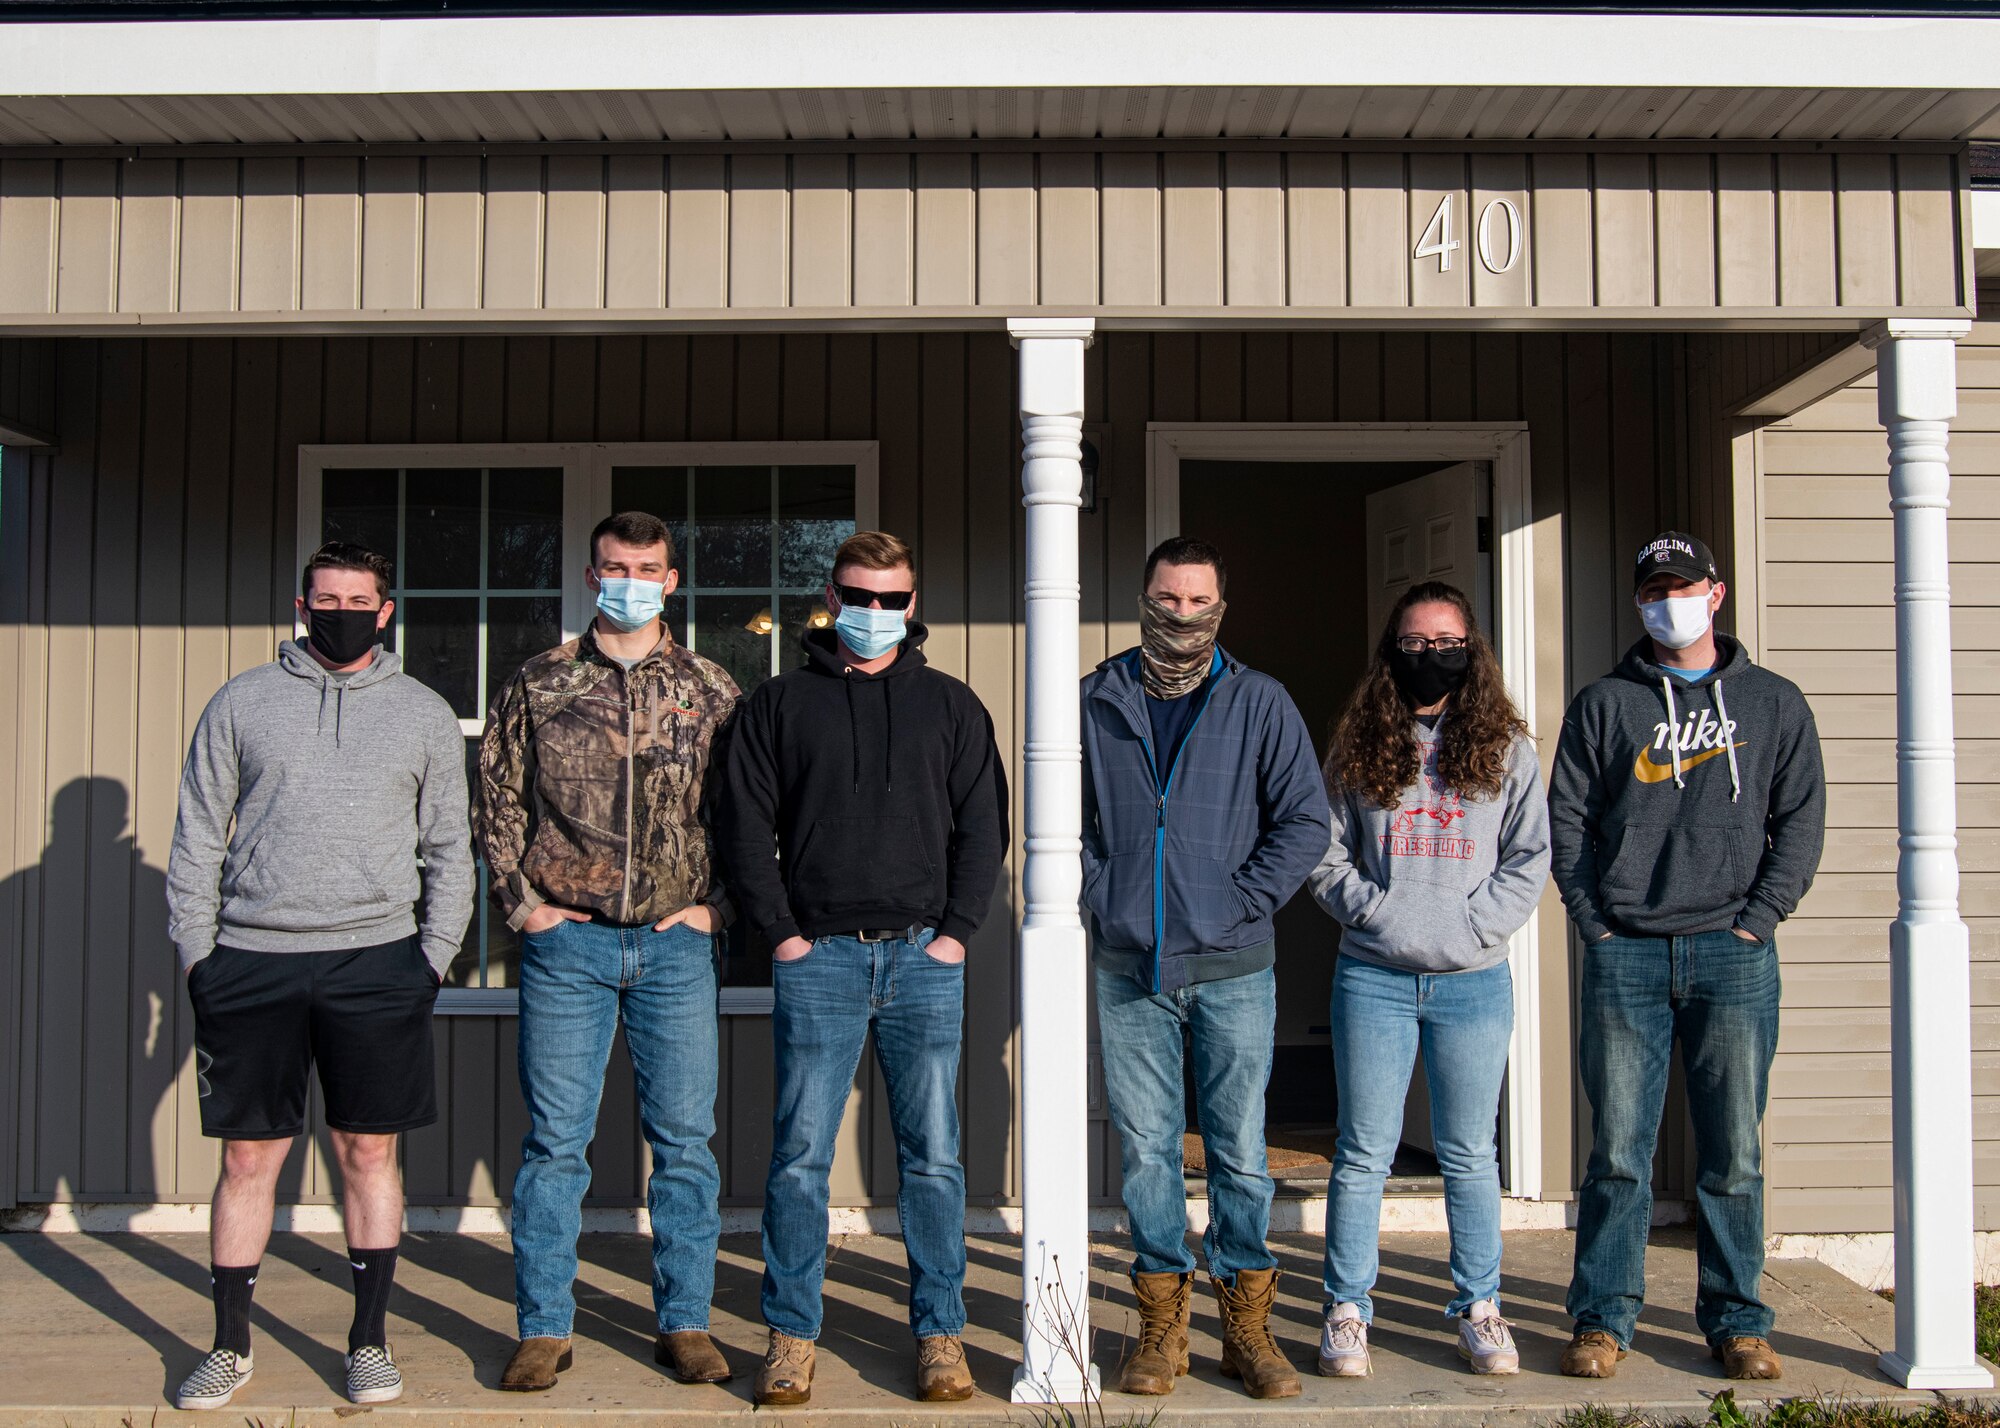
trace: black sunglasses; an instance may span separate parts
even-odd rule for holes
[[[907,609],[914,597],[914,591],[881,591],[835,583],[833,588],[843,606],[866,608],[877,601],[884,610],[897,611]]]

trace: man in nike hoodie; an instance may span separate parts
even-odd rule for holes
[[[1635,598],[1647,633],[1614,672],[1581,690],[1567,712],[1550,784],[1553,874],[1584,945],[1577,1044],[1582,1083],[1594,1113],[1594,1142],[1583,1186],[1568,1307],[1576,1328],[1560,1366],[1572,1377],[1609,1377],[1628,1349],[1644,1296],[1644,1249],[1650,1221],[1652,1166],[1674,1042],[1678,1037],[1697,1143],[1698,1324],[1730,1378],[1777,1379],[1782,1365],[1768,1342],[1773,1313],[1758,1296],[1764,1244],[1760,1131],[1779,1028],[1779,963],[1773,933],[1810,887],[1823,847],[1825,797],[1821,755],[1811,711],[1796,685],[1753,664],[1739,642],[1711,628],[1726,591],[1707,546],[1691,535],[1667,531],[1640,550],[1635,566]]]
[[[962,1347],[965,1195],[955,1098],[963,1021],[965,944],[988,914],[1008,842],[1004,775],[990,716],[968,686],[926,664],[924,626],[909,618],[916,599],[912,552],[895,536],[873,530],[852,536],[836,553],[827,594],[835,625],[804,634],[807,665],[765,683],[743,701],[720,758],[724,776],[716,806],[717,852],[744,916],[773,949],[775,1123],[763,1218],[763,1310],[771,1336],[754,1395],[759,1406],[808,1402],[822,1317],[830,1170],[841,1119],[866,1037],[873,1028],[898,1153],[900,1221],[911,1272],[910,1323],[917,1340],[917,1397],[954,1402],[974,1392]]]

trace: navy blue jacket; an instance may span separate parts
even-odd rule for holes
[[[1199,711],[1165,780],[1156,774],[1137,650],[1106,660],[1082,683],[1082,731],[1084,762],[1083,906],[1091,918],[1095,954],[1101,964],[1127,971],[1158,993],[1270,965],[1273,917],[1326,852],[1331,836],[1329,804],[1308,731],[1283,685],[1218,651]]]

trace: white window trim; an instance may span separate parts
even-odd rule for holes
[[[1147,523],[1149,548],[1179,531],[1180,464],[1185,460],[1306,461],[1489,461],[1493,468],[1495,641],[1510,694],[1531,729],[1536,727],[1535,686],[1536,641],[1532,494],[1527,423],[1151,423],[1148,427]],[[1508,1195],[1522,1199],[1541,1198],[1543,1146],[1539,918],[1537,911],[1509,940],[1515,1011],[1506,1085]]]
[[[855,470],[855,504],[857,529],[873,529],[879,521],[879,443],[874,441],[753,441],[745,442],[375,444],[309,445],[300,447],[294,571],[321,545],[323,476],[327,470],[354,467],[560,467],[564,473],[562,569],[562,630],[565,641],[580,635],[591,615],[582,574],[589,564],[588,533],[610,510],[612,472],[617,466],[748,465],[851,465]],[[448,1015],[518,1015],[518,991],[511,988],[447,988],[438,995],[437,1012]],[[724,987],[718,996],[721,1015],[770,1015],[774,1004],[771,988]],[[459,720],[468,738],[481,734],[484,720]]]

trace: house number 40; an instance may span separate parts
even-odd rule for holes
[[[1520,259],[1523,240],[1523,220],[1518,206],[1507,198],[1494,198],[1481,208],[1475,228],[1475,245],[1480,263],[1487,271],[1498,274],[1508,272]],[[1455,194],[1447,193],[1442,199],[1423,232],[1412,257],[1416,260],[1437,256],[1441,273],[1450,271],[1461,242],[1454,234]],[[1504,222],[1504,247],[1496,254],[1496,216]]]

